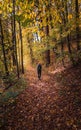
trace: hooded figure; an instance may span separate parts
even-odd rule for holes
[[[42,65],[40,63],[37,65],[37,69],[38,79],[42,78],[41,77]]]

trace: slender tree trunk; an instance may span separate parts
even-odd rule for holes
[[[13,32],[14,38],[13,36],[14,40],[13,38],[14,42],[15,51],[16,61],[17,73],[18,79],[19,77],[19,71],[18,62],[17,53],[17,49],[16,36],[16,27],[15,14],[15,0],[13,0],[13,20],[14,18],[13,23],[13,30],[14,34]]]
[[[20,42],[19,35],[18,33],[17,38],[18,48],[17,46],[18,50],[17,48],[18,54],[18,60],[19,66],[19,70],[20,72],[21,60],[21,54],[20,49],[21,51]]]
[[[74,60],[72,54],[71,45],[70,40],[70,36],[71,35],[67,34],[67,38],[65,39],[67,39],[67,43],[68,51],[70,56],[70,60],[74,66]],[[66,16],[66,26],[68,23],[68,11],[67,2],[69,1],[66,0],[65,3]],[[66,30],[68,31],[68,27]]]
[[[19,29],[20,35],[21,47],[21,60],[22,72],[24,75],[24,70],[23,57],[23,46],[22,35],[22,31],[20,23],[20,20],[19,22]]]
[[[62,63],[65,68],[64,59],[64,48],[62,40],[61,41],[61,47],[62,59]]]
[[[1,17],[0,19],[0,25],[1,37],[2,45],[1,43],[2,47],[3,54],[4,62],[5,72],[8,77],[9,74],[7,62],[5,51],[4,42],[3,38],[4,39],[3,33],[2,24]]]
[[[61,37],[62,31],[62,27],[60,27],[60,32],[61,44],[61,49],[62,59],[62,63],[65,68],[64,61],[64,45],[62,41],[62,35]]]
[[[29,36],[27,39],[29,46],[30,53],[31,63],[32,65],[34,62],[34,58],[32,46],[32,43]]]
[[[49,41],[48,40],[47,45],[46,58],[46,65],[48,66],[50,63],[50,49],[48,49],[49,47]],[[49,25],[47,23],[46,30],[46,35],[48,39],[49,36]],[[48,19],[47,20],[48,22]]]
[[[75,13],[76,17],[75,15],[76,19],[76,33],[77,45],[77,50],[80,50],[80,46],[79,37],[79,22],[78,24],[79,20],[79,11],[78,0],[75,0]]]
[[[67,43],[69,54],[72,55],[72,52],[70,42],[69,33],[67,36]]]
[[[29,43],[30,54],[31,60],[32,65],[34,63],[33,52],[31,45],[30,44],[32,43]]]
[[[46,20],[47,25],[46,28],[46,37],[49,38],[49,27],[48,20],[49,22],[50,17],[49,18],[50,15],[50,5],[50,1],[48,1],[48,4],[46,8],[46,11],[49,11],[49,15],[49,16],[46,16],[47,17]],[[48,40],[47,45],[46,58],[46,65],[48,66],[50,63],[50,54],[49,43],[49,39]]]
[[[14,34],[13,30],[14,32],[13,25],[13,16],[11,16],[11,22],[12,34],[12,54],[13,66],[17,65],[16,64],[16,62],[15,51],[14,38]]]

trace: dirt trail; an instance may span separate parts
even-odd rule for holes
[[[43,72],[41,80],[38,80],[37,78],[36,71],[32,68],[29,70],[28,70],[25,76],[26,79],[27,77],[28,85],[27,89],[21,94],[20,94],[16,100],[16,105],[14,106],[9,114],[7,114],[5,118],[6,122],[4,130],[80,130],[81,126],[80,123],[80,107],[76,107],[76,104],[73,104],[74,99],[74,95],[71,95],[71,91],[69,87],[67,90],[66,86],[63,90],[63,87],[58,84],[54,78],[54,75],[50,73],[49,74],[44,72]],[[77,120],[78,118],[78,122]]]

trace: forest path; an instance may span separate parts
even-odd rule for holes
[[[23,92],[23,93],[18,96],[16,100],[16,105],[11,109],[10,113],[7,114],[5,118],[6,121],[5,130],[79,130],[77,124],[77,123],[81,123],[79,122],[80,112],[80,108],[78,108],[78,113],[77,111],[76,104],[73,104],[74,98],[74,96],[71,92],[70,88],[67,88],[67,85],[64,89],[61,85],[60,87],[59,85],[54,78],[54,74],[45,72],[43,71],[42,75],[42,79],[40,80],[37,79],[36,70],[32,68],[30,68],[25,75],[26,80],[27,78],[28,83],[28,87]],[[80,125],[79,126],[81,129]],[[71,94],[71,98],[70,96]],[[77,120],[78,118],[78,122]]]
[[[32,87],[35,88],[35,91],[40,91],[44,93],[45,93],[51,90],[50,89],[53,85],[54,87],[54,89],[56,85],[57,87],[56,82],[50,74],[51,73],[45,72],[47,71],[42,71],[42,73],[41,80],[38,79],[37,72],[35,69],[31,68],[29,68],[31,69],[27,71],[26,76],[28,80],[29,86],[31,86],[32,89]]]

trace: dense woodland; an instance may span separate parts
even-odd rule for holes
[[[67,58],[74,66],[80,59],[81,54],[80,50],[80,46],[81,36],[80,38],[81,30],[81,1],[79,0],[58,0],[54,1],[54,0],[50,1],[44,0],[15,0],[1,0],[0,3],[0,69],[1,73],[5,73],[7,75],[14,70],[15,67],[18,76],[19,78],[20,73],[24,73],[24,65],[26,61],[26,60],[30,58],[31,62],[31,63],[35,63],[39,60],[38,59],[43,61],[43,63],[47,66],[51,63],[56,63],[57,59],[58,60],[64,65]]]
[[[64,79],[65,78],[67,74],[68,79],[73,78],[72,84],[75,85],[74,81],[77,77],[77,82],[79,81],[80,77],[78,78],[80,70],[81,70],[78,66],[81,61],[81,0],[0,0],[0,82],[1,86],[0,90],[0,94],[2,94],[4,90],[5,90],[17,83],[17,85],[25,86],[25,84],[24,79],[25,79],[30,82],[30,83],[35,84],[41,88],[43,87],[41,87],[44,83],[44,81],[40,84],[41,83],[34,82],[34,73],[36,73],[32,70],[34,69],[28,70],[29,66],[36,68],[37,63],[40,61],[43,65],[43,69],[46,73],[43,72],[45,77],[44,76],[44,80],[46,80],[47,80],[47,78],[45,79],[46,75],[48,68],[53,68],[49,70],[54,70],[59,67],[59,68],[63,67],[63,69],[67,70],[67,66],[71,65],[73,67],[72,74],[75,73],[77,75],[71,75],[71,78],[66,72],[60,76],[58,74],[56,75],[57,79],[58,82],[62,81],[61,77],[64,76]],[[55,126],[43,127],[45,129],[42,129],[42,128],[41,124],[39,123],[40,128],[36,126],[31,128],[31,123],[29,123],[28,130],[47,130],[51,127],[51,129],[49,130],[68,130],[68,129],[75,130],[79,130],[81,129],[81,125],[75,125],[75,126],[70,123],[66,123],[68,124],[66,129],[63,125],[61,129],[58,128],[62,126]],[[47,88],[44,88],[47,90],[50,85],[49,83],[53,84],[54,87],[55,83],[56,80],[51,74],[50,77],[47,73],[51,80],[45,81],[45,83],[45,87],[47,83]],[[32,91],[36,91],[35,89],[31,88],[30,87],[31,90],[28,89],[29,94],[31,95]],[[18,126],[19,130],[25,130],[24,127],[19,127]],[[67,73],[71,74],[71,70],[69,68]],[[14,129],[13,129],[9,127],[10,130],[15,130],[18,128],[14,127]],[[52,96],[51,99],[47,97],[47,101],[52,99],[54,98]],[[1,124],[2,130],[7,130],[2,127],[3,121]],[[40,99],[41,97],[39,92],[37,87],[37,92],[39,93]],[[33,98],[30,96],[25,99],[31,98],[29,99]],[[75,71],[76,66],[77,67],[77,72]],[[26,79],[27,74],[29,79]],[[23,80],[23,73],[25,77]],[[56,124],[60,124],[57,121],[56,122]],[[65,87],[64,91],[67,90]],[[32,117],[32,121],[33,119],[35,117]],[[69,91],[71,89],[69,88],[68,88]],[[56,89],[56,93],[58,93]],[[22,94],[22,98],[23,100],[23,96]],[[68,98],[68,102],[69,104],[69,100]],[[13,102],[12,100],[9,102]],[[70,83],[69,79],[68,82]],[[76,121],[77,119],[74,118]],[[20,102],[20,100],[17,101]],[[75,78],[72,77],[74,76]],[[50,88],[51,91],[51,86]],[[63,94],[65,93],[60,93]]]

